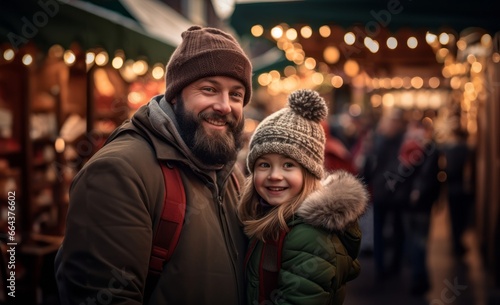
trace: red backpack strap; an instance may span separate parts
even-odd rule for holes
[[[266,241],[263,246],[259,268],[259,303],[272,299],[273,292],[277,289],[278,277],[281,266],[282,251],[284,239],[286,235],[286,231],[281,231],[277,240]]]
[[[164,203],[161,217],[157,228],[154,234],[152,250],[149,267],[150,274],[160,274],[164,265],[170,258],[173,253],[179,239],[184,219],[186,207],[186,200],[184,186],[181,179],[180,174],[178,169],[168,164],[160,162],[165,182],[165,192]]]

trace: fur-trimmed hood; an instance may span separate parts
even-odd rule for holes
[[[317,227],[323,227],[332,231],[342,231],[351,223],[360,217],[365,212],[369,198],[368,191],[362,182],[357,178],[351,174],[342,170],[338,170],[328,175],[322,182],[322,187],[307,197],[297,211],[297,215],[304,219],[305,222]]]

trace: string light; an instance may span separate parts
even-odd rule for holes
[[[446,95],[449,89],[438,89],[443,86],[456,90],[467,87],[464,98],[471,101],[479,96],[479,92],[484,85],[475,81],[470,81],[463,76],[469,73],[478,74],[484,73],[484,62],[472,56],[467,56],[467,63],[456,63],[456,51],[450,48],[454,44],[458,50],[465,51],[468,46],[466,40],[457,38],[452,34],[444,32],[437,35],[428,31],[425,34],[425,41],[431,48],[435,55],[436,63],[443,63],[442,76],[446,79],[442,82],[439,76],[433,76],[426,79],[419,76],[372,78],[368,75],[349,52],[352,48],[342,49],[342,45],[329,45],[324,47],[320,58],[308,56],[301,44],[303,40],[312,37],[313,31],[310,26],[303,26],[297,30],[284,23],[271,28],[270,34],[274,38],[279,49],[283,50],[285,57],[296,65],[285,67],[283,76],[276,70],[260,74],[257,79],[260,86],[267,87],[268,94],[275,96],[301,87],[330,86],[334,88],[339,88],[344,85],[344,80],[341,76],[331,74],[332,66],[341,62],[341,55],[346,56],[342,71],[349,80],[351,86],[366,87],[368,91],[384,89],[392,92],[381,95],[373,94],[370,101],[373,107],[385,106],[390,107],[397,105],[412,109],[416,107],[420,109],[432,108],[437,109],[443,105],[448,99]],[[356,35],[352,32],[346,32],[343,37],[343,43],[348,46],[354,46],[358,54],[363,45],[372,54],[380,51],[380,43],[371,37]],[[317,35],[323,38],[332,37],[332,28],[327,25],[322,25],[317,31]],[[421,41],[414,36],[406,37],[406,44],[409,49],[416,49]],[[388,49],[393,50],[400,44],[395,36],[391,36],[386,39],[385,43]],[[252,36],[257,37],[263,35],[264,29],[261,25],[255,25],[252,29]],[[481,46],[492,46],[492,39],[490,35],[486,34],[481,37]],[[495,63],[500,62],[500,53],[491,51],[491,60]],[[362,45],[355,43],[362,38]]]
[[[398,43],[396,38],[394,37],[390,37],[388,38],[386,43],[389,49],[393,50],[397,47]]]
[[[86,64],[89,65],[93,63],[95,59],[95,53],[90,51],[86,53]]]
[[[22,63],[27,66],[31,65],[33,62],[33,57],[29,54],[25,54],[22,58]]]
[[[324,38],[328,38],[331,34],[331,30],[329,26],[325,25],[319,28],[319,32],[320,36],[322,36]]]
[[[99,66],[103,66],[107,64],[109,59],[107,52],[103,51],[99,53],[95,56],[95,63]]]
[[[15,53],[12,49],[6,49],[3,54],[4,59],[7,61],[12,61],[14,59]]]
[[[72,50],[66,50],[64,53],[63,57],[64,61],[68,66],[72,66],[75,63],[76,57]]]
[[[251,28],[251,32],[254,37],[258,37],[262,36],[264,32],[264,28],[260,25],[255,25]]]
[[[418,41],[415,37],[411,36],[413,37],[409,37],[407,41],[407,46],[412,49],[415,49],[418,45]]]

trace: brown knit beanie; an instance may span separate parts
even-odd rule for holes
[[[316,91],[302,89],[291,93],[288,99],[287,107],[272,114],[263,120],[256,129],[250,140],[249,151],[247,158],[247,166],[249,171],[253,173],[255,161],[261,156],[270,153],[275,153],[285,155],[293,159],[299,163],[320,180],[324,175],[324,156],[325,134],[320,122],[326,118],[328,109],[324,100]]]
[[[166,87],[165,98],[169,103],[184,87],[201,78],[212,76],[226,76],[234,78],[240,81],[244,84],[246,91],[244,99],[244,105],[246,105],[250,99],[252,91],[252,67],[249,59],[233,36],[218,29],[208,27],[192,26],[181,34],[183,40],[171,56],[166,68]]]

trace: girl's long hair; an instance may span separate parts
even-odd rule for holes
[[[246,179],[241,201],[238,210],[239,216],[244,226],[245,233],[250,237],[254,237],[263,241],[271,239],[277,239],[281,230],[288,232],[289,228],[286,222],[291,219],[298,208],[308,195],[320,187],[320,180],[303,168],[302,172],[304,176],[304,183],[301,191],[296,197],[291,199],[290,201],[274,207],[267,212],[263,212],[259,205],[260,196],[256,191],[254,185],[253,172]]]

